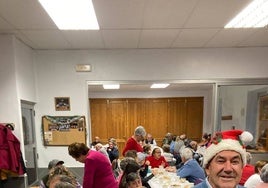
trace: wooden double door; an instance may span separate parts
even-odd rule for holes
[[[147,133],[151,133],[156,140],[157,144],[161,146],[164,136],[169,132],[176,136],[184,133],[191,139],[198,141],[201,139],[203,127],[203,97],[181,97],[179,98],[139,98],[135,99],[131,98],[117,99],[113,98],[107,99],[89,99],[90,110],[91,132],[92,138],[99,136],[103,144],[107,143],[108,138],[112,137],[116,138],[119,148],[120,154],[121,154],[126,141],[133,133],[135,128],[139,125],[141,125],[145,127]]]

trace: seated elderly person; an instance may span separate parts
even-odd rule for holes
[[[77,188],[76,180],[72,177],[68,175],[56,174],[58,175],[56,175],[52,177],[50,182],[49,184],[49,188],[63,188],[61,187],[68,188]]]
[[[157,146],[157,144],[155,140],[149,132],[147,135],[147,138],[145,140],[145,144],[149,144],[153,146]]]
[[[109,160],[110,161],[109,155],[106,150],[101,143],[97,143],[95,146],[96,151],[98,151],[107,157]]]
[[[63,165],[64,163],[65,162],[57,159],[54,159],[50,161],[48,165],[48,171],[49,171],[53,170],[51,169],[57,166]],[[38,187],[43,188],[48,188],[49,186],[47,184],[49,177],[49,173],[47,174],[42,178],[40,182],[40,186]]]
[[[153,149],[152,154],[152,155],[147,157],[146,160],[147,161],[151,162],[150,163],[150,166],[153,168],[160,168],[158,167],[163,166],[165,169],[168,165],[169,167],[169,165],[165,159],[164,156],[161,155],[161,149],[158,147],[157,147]]]
[[[96,144],[101,143],[100,140],[100,139],[97,135],[94,139],[94,140],[91,144],[91,148],[94,148]]]
[[[260,173],[261,180],[264,181],[260,183],[255,187],[258,188],[267,188],[268,186],[268,164],[266,164],[261,170],[261,175]]]
[[[255,188],[257,184],[261,183],[259,182],[263,182],[262,181],[260,176],[261,170],[268,162],[267,160],[260,160],[256,162],[255,165],[255,169],[254,167],[255,174],[251,175],[247,180],[244,185],[245,187],[249,188],[253,187],[251,188]]]
[[[181,157],[183,164],[177,171],[177,175],[181,177],[181,178],[185,178],[190,182],[194,183],[195,185],[205,180],[205,173],[204,171],[195,159],[193,159],[193,153],[191,149],[189,148],[184,148],[181,152]]]
[[[245,182],[247,181],[249,177],[253,175],[255,171],[255,169],[254,165],[252,165],[250,164],[252,157],[252,155],[248,152],[246,152],[246,159],[247,163],[243,168],[241,179],[239,183],[240,185],[244,186]]]
[[[63,165],[58,165],[60,166],[56,166],[50,170],[49,175],[48,182],[47,180],[47,185],[49,188],[54,187],[51,185],[56,183],[54,182],[64,181],[68,182],[75,186],[77,188],[82,188],[82,187],[79,182],[78,182],[73,174]]]
[[[170,145],[166,144],[165,143],[162,147],[163,151],[163,155],[165,159],[170,166],[175,166],[176,160],[174,157],[174,156],[170,151]]]

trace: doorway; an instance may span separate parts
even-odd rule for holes
[[[25,101],[21,101],[22,122],[23,130],[24,145],[25,153],[25,161],[27,169],[27,178],[28,186],[35,185],[38,181],[38,168],[37,163],[36,142],[35,133],[34,112],[34,103],[32,103]]]

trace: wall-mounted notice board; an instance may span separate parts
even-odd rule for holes
[[[42,117],[43,135],[44,145],[47,146],[65,146],[75,142],[85,143],[86,141],[86,127],[85,116],[44,116]]]

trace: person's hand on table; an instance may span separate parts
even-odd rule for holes
[[[164,169],[168,172],[176,172],[176,167],[174,166],[169,166]]]

